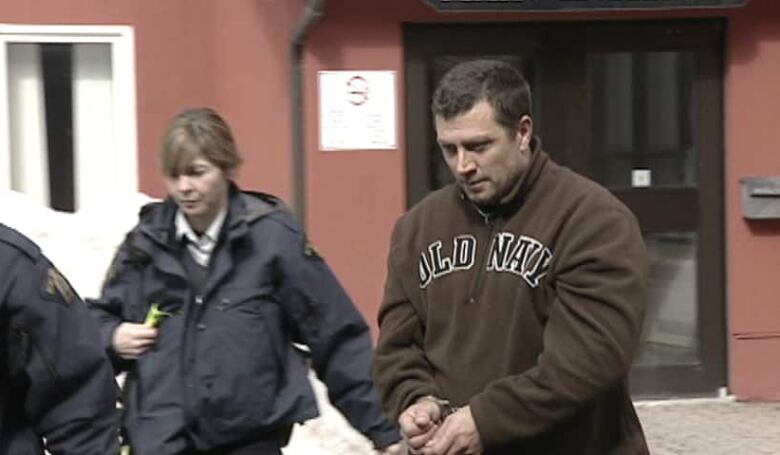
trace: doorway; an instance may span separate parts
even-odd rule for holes
[[[600,183],[624,202],[639,218],[650,259],[648,307],[640,346],[629,379],[634,397],[714,396],[726,385],[723,178],[723,39],[725,24],[721,20],[568,23],[430,24],[405,25],[407,150],[407,204],[411,206],[429,192],[452,181],[437,148],[429,107],[433,88],[444,73],[459,62],[476,58],[496,58],[509,62],[523,72],[532,87],[535,128],[547,153],[556,161]]]

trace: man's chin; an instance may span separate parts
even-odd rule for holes
[[[483,192],[476,193],[465,191],[464,192],[467,198],[473,203],[479,206],[491,206],[496,202],[496,198],[492,195],[486,194]]]

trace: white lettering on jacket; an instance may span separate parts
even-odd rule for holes
[[[506,272],[514,274],[524,279],[531,287],[536,288],[547,272],[553,255],[549,248],[537,240],[529,236],[522,235],[518,236],[510,232],[500,232],[495,235],[491,242],[485,267],[488,272]],[[425,289],[433,280],[456,271],[469,270],[475,265],[477,246],[477,240],[474,236],[466,234],[453,237],[451,252],[443,251],[443,242],[439,240],[433,242],[421,253],[418,267],[419,271],[420,287]]]

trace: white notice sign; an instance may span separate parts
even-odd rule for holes
[[[396,131],[396,104],[395,71],[319,71],[320,131],[320,150],[376,150],[397,148]]]
[[[632,169],[631,176],[632,183],[632,187],[642,188],[651,186],[651,169]]]

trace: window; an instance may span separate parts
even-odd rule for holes
[[[593,164],[596,179],[610,189],[628,188],[632,186],[631,176],[634,169],[645,169],[652,177],[652,187],[696,188],[698,158],[696,154],[694,108],[697,102],[695,88],[695,55],[693,51],[667,50],[650,52],[598,52],[587,55],[593,121],[592,148],[596,153]]]
[[[0,189],[25,193],[35,202],[58,210],[74,212],[84,208],[98,208],[138,191],[133,29],[126,26],[78,26],[0,25]]]

